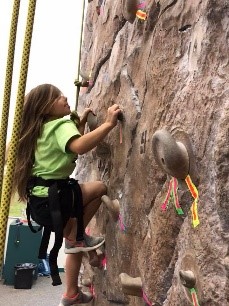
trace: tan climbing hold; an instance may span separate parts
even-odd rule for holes
[[[97,116],[91,112],[89,112],[87,118],[87,123],[90,130],[91,131],[92,131],[97,128],[98,123],[97,122]]]
[[[89,264],[93,267],[102,268],[102,259],[103,261],[105,254],[104,256],[104,252],[103,252],[99,249],[92,253],[91,251],[90,261],[89,259]]]
[[[181,281],[184,287],[185,286],[187,288],[191,289],[195,287],[196,283],[196,278],[194,274],[191,270],[185,270],[187,271],[181,270],[180,269],[179,273]]]
[[[115,200],[111,200],[107,195],[103,195],[101,198],[102,201],[106,206],[113,219],[116,221],[118,220],[120,212],[120,205],[118,200],[116,198]]]
[[[92,283],[92,280],[88,278],[89,279],[82,279],[81,283],[83,287],[84,286],[87,287],[91,287]]]
[[[180,141],[175,140],[173,136],[166,130],[162,129],[155,132],[153,136],[152,143],[153,153],[156,161],[159,166],[168,174],[178,179],[185,179],[189,173],[190,177],[191,175],[190,170],[193,169],[194,156],[192,150],[188,135],[183,132],[182,136]]]
[[[129,295],[142,297],[143,296],[142,287],[142,281],[140,277],[138,277],[134,278],[125,273],[121,273],[119,276],[120,281],[122,286],[122,289],[123,293]]]
[[[83,80],[85,81],[89,81],[89,74],[85,72],[81,71],[80,70],[80,75]]]

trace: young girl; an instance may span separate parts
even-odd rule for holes
[[[51,273],[54,285],[60,284],[57,263],[57,255],[64,235],[65,239],[65,251],[68,255],[66,259],[66,292],[61,298],[60,306],[76,305],[90,302],[92,298],[91,294],[81,292],[78,287],[78,276],[82,259],[82,251],[90,251],[99,247],[105,240],[100,237],[88,237],[83,231],[98,209],[101,203],[101,196],[106,194],[106,186],[100,181],[91,182],[80,184],[75,180],[69,178],[75,167],[75,162],[77,155],[86,153],[95,147],[117,125],[117,117],[121,110],[119,106],[115,104],[108,108],[107,117],[104,123],[94,130],[84,135],[84,130],[88,114],[92,109],[86,109],[80,120],[69,120],[63,116],[70,115],[71,111],[66,98],[57,87],[49,84],[42,84],[33,89],[26,95],[23,114],[22,123],[15,174],[15,182],[14,186],[18,193],[21,200],[28,202],[28,210],[31,214],[33,220],[42,226],[47,230],[48,234],[51,230],[55,232],[55,244],[49,255]],[[47,249],[47,241],[42,241],[40,251],[44,256]],[[43,238],[45,233],[44,229]]]

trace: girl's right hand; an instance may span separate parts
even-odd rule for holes
[[[117,104],[116,104],[112,105],[112,106],[108,108],[107,113],[107,117],[105,122],[109,124],[112,128],[116,126],[117,124],[118,118],[117,120],[118,115],[121,111],[121,110]]]

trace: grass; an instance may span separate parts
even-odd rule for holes
[[[23,212],[25,211],[26,207],[26,203],[22,202],[19,201],[17,195],[15,195],[12,199],[10,205],[9,216],[12,217],[22,217],[24,218],[25,216]]]

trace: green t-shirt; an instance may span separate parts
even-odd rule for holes
[[[44,124],[41,136],[37,141],[37,146],[35,152],[35,160],[32,171],[32,175],[35,176],[41,177],[44,179],[65,179],[71,175],[75,167],[75,162],[77,158],[77,155],[68,151],[66,147],[69,140],[74,137],[80,137],[81,135],[73,122],[68,119],[63,118],[50,121]],[[48,188],[41,186],[36,186],[33,190],[32,194],[37,196],[44,197],[48,196]]]

